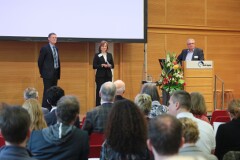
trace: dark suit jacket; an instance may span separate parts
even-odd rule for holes
[[[50,46],[50,44],[43,46],[40,51],[40,54],[38,60],[38,66],[41,77],[47,79],[60,79],[60,66],[59,53],[57,48],[56,47],[58,54],[58,61],[59,67],[56,71],[56,69],[54,69],[54,62],[52,50]]]
[[[192,60],[204,60],[204,55],[203,50],[199,48],[195,48],[193,53]],[[181,62],[186,60],[187,52],[188,54],[188,49],[183,49],[185,50],[182,50],[181,54],[176,58]]]
[[[112,107],[113,103],[105,103],[93,109],[92,111],[88,112],[87,112],[85,121],[84,122],[82,129],[88,131],[89,134],[93,133],[91,132],[96,132],[103,133],[107,122],[108,115]]]
[[[222,160],[223,157],[225,153],[226,153],[229,151],[240,151],[240,142],[239,138],[240,134],[240,118],[236,119],[234,119],[231,121],[225,124],[220,125],[218,128],[216,136],[216,144],[215,155],[219,158],[217,159]]]
[[[111,79],[112,75],[111,69],[115,68],[114,67],[114,63],[113,58],[111,53],[107,53],[107,59],[108,63],[110,63],[112,67],[113,68],[105,68],[100,65],[103,64],[107,64],[107,62],[105,62],[105,60],[103,56],[102,57],[101,53],[96,53],[93,60],[93,69],[97,69],[96,74],[96,78],[99,77],[110,77]]]
[[[54,110],[53,111],[46,114],[44,114],[44,118],[47,124],[47,126],[49,126],[53,125],[57,123],[57,119],[56,112],[55,114],[56,109]],[[80,128],[80,123],[79,118],[77,118],[74,124],[74,126],[77,126],[75,127]]]

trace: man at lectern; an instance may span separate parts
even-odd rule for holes
[[[204,55],[203,50],[199,48],[195,48],[195,40],[191,38],[187,40],[187,45],[188,49],[183,49],[181,53],[177,58],[179,61],[180,62],[185,61],[204,60]]]

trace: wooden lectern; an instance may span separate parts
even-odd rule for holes
[[[214,101],[213,97],[214,83],[214,70],[213,61],[184,61],[186,62],[182,62],[183,66],[184,78],[186,85],[184,88],[184,90],[190,93],[193,92],[200,92],[204,96],[206,103],[208,113],[214,111],[214,105],[213,101]]]

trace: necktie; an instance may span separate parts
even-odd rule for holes
[[[53,46],[53,52],[54,64],[54,68],[57,69],[59,67],[58,62],[58,58],[57,51],[55,46]]]

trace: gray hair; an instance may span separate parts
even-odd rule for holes
[[[100,89],[100,94],[101,100],[108,102],[112,102],[114,100],[116,93],[116,87],[114,83],[112,82],[106,82],[103,84],[102,85]]]
[[[23,95],[25,100],[32,98],[37,99],[38,97],[38,92],[35,88],[31,87],[29,87],[24,90],[24,95]]]

